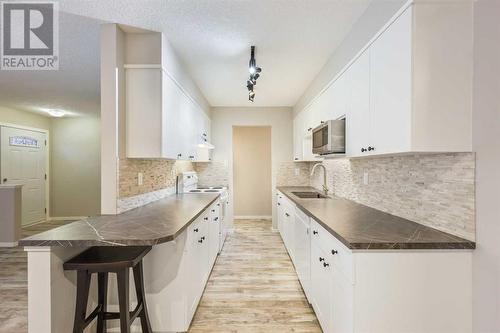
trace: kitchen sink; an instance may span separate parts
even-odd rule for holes
[[[329,197],[325,195],[318,192],[312,191],[303,191],[301,192],[291,192],[291,193],[300,198],[313,199],[326,199]]]

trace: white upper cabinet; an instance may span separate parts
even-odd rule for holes
[[[415,152],[446,152],[471,151],[472,90],[470,84],[472,77],[472,6],[468,3],[447,2],[421,3],[407,4],[360,52],[305,109],[298,114],[305,118],[313,119],[313,127],[323,120],[336,119],[346,114],[346,153],[348,157]]]
[[[369,47],[370,61],[370,123],[372,135],[366,145],[369,153],[389,153],[411,151],[411,96],[412,62],[412,11],[410,7]]]
[[[175,79],[159,60],[153,61],[157,63],[136,63],[142,59],[149,60],[139,56],[145,52],[135,52],[133,57],[129,56],[128,59],[133,59],[134,63],[125,65],[126,150],[128,158],[162,158],[198,161],[198,155],[203,155],[199,160],[210,161],[209,154],[200,154],[199,145],[210,140],[210,120],[204,111]],[[135,49],[133,45],[143,48],[149,46],[157,52],[162,52],[161,48],[162,38],[158,38],[156,33],[139,35],[135,34],[127,39],[128,43],[127,52],[132,53]],[[140,38],[145,38],[141,42]]]
[[[370,101],[369,97],[370,93],[370,61],[369,50],[367,50],[350,66],[351,84],[349,96],[348,110],[346,120],[346,152],[348,156],[356,156],[362,154],[362,148],[364,150],[368,143],[372,141],[372,134],[370,126]]]

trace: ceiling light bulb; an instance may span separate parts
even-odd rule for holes
[[[50,114],[48,115],[50,115],[54,117],[63,117],[66,113],[65,111],[61,110],[54,109],[50,109],[46,111]]]
[[[253,67],[249,67],[249,70],[250,74],[254,74],[256,72],[256,68],[252,66]]]

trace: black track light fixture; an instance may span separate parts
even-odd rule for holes
[[[249,92],[249,101],[253,102],[255,96],[254,87],[257,83],[257,80],[260,76],[261,71],[262,73],[262,69],[256,65],[255,54],[255,46],[251,46],[251,56],[249,62],[249,71],[250,75],[248,80],[247,81],[247,88]]]

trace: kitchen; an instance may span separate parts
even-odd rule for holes
[[[100,200],[99,213],[81,210],[81,216],[58,224],[50,220],[16,229],[13,240],[17,252],[1,251],[2,264],[26,251],[26,315],[18,315],[10,309],[20,306],[6,288],[17,281],[9,274],[10,264],[0,277],[8,300],[1,332],[254,332],[500,332],[499,293],[498,206],[493,199],[499,195],[498,104],[498,45],[489,41],[500,33],[495,16],[500,10],[496,1],[401,1],[317,2],[309,8],[307,2],[217,2],[212,6],[195,1],[180,4],[127,3],[120,12],[115,3],[67,1],[59,3],[61,23],[71,21],[66,17],[91,19],[98,48],[92,58],[98,63],[99,133],[98,194],[86,195]],[[12,220],[19,221],[20,185],[3,180],[0,204]],[[6,147],[38,148],[38,144],[7,134]],[[0,118],[1,132],[14,127],[6,112]],[[50,143],[51,169],[59,156]],[[304,12],[296,25],[286,25],[298,12]],[[246,13],[254,8],[261,16],[252,21]],[[8,107],[12,97],[5,94],[0,97]],[[43,232],[25,234],[33,225]],[[2,87],[14,86],[2,79]],[[331,29],[331,36],[318,32]],[[73,164],[76,172],[86,169]]]

